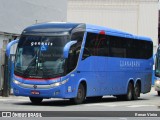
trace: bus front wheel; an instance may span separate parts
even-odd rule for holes
[[[158,95],[159,97],[160,95],[160,91],[157,91]]]
[[[76,98],[74,98],[70,99],[72,103],[73,102],[75,104],[79,104],[83,103],[83,102],[85,99],[85,88],[83,84],[80,84],[78,90]]]
[[[29,97],[31,102],[34,104],[40,104],[42,102],[43,98],[33,97]]]

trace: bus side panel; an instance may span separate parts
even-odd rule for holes
[[[81,71],[81,75],[85,77],[87,81],[88,86],[87,84],[88,89],[87,94],[88,96],[101,95],[115,95],[126,94],[127,92],[128,84],[132,79],[135,85],[137,79],[140,79],[141,81],[141,91],[142,93],[146,93],[150,91],[151,81],[152,67],[151,60],[131,59],[121,58],[101,57],[91,56],[93,57],[89,57],[82,61],[80,63],[78,70]]]
[[[77,70],[80,71],[80,77],[82,77],[86,78],[87,84],[87,96],[97,96],[110,95],[121,94],[125,94],[126,92],[127,81],[128,81],[130,75],[132,74],[126,75],[126,72],[124,72],[121,70],[119,70],[119,61],[114,61],[112,58],[108,63],[108,57],[91,56],[80,62],[78,67]]]
[[[91,56],[93,57],[89,57],[81,61],[80,61],[78,66],[77,71],[80,71],[79,78],[86,78],[87,86],[87,96],[99,96],[101,93],[101,88],[99,80],[101,77],[101,76],[99,68],[100,67],[99,64],[102,64],[97,62],[100,61],[96,59],[99,57],[95,57]]]
[[[118,90],[125,94],[127,93],[128,83],[131,81],[129,80],[133,80],[135,86],[137,80],[140,80],[141,82],[141,91],[142,93],[146,93],[150,91],[151,87],[152,69],[152,60],[150,59],[146,60],[140,59],[135,59],[117,58],[109,58],[108,61],[109,65],[108,67],[110,79],[113,83],[113,94],[121,94],[118,91]]]

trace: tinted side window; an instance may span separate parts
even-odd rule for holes
[[[152,57],[153,51],[153,45],[151,41],[147,41],[134,39],[128,39],[127,41],[129,42],[125,43],[128,45],[127,50],[127,58],[131,58],[142,59],[148,59]]]
[[[108,36],[109,40],[109,47],[110,49],[109,54],[110,52],[109,56],[112,57],[118,57],[127,58],[144,59],[148,59],[152,57],[153,49],[153,43],[150,41],[141,40],[129,38],[120,37],[112,36]]]
[[[115,36],[107,35],[102,35],[94,33],[87,33],[87,36],[85,45],[84,49],[83,58],[84,59],[90,56],[104,56],[115,57],[126,58],[143,59],[148,59],[152,57],[153,49],[153,43],[150,41],[141,40],[129,38]]]
[[[106,38],[108,38],[110,42],[108,43],[110,43],[109,46],[110,50],[109,54],[110,52],[109,56],[112,57],[120,57],[125,58],[126,56],[127,49],[126,48],[126,42],[128,41],[121,37],[109,36]]]
[[[86,43],[85,44],[83,56],[83,59],[88,57],[91,56],[108,56],[109,54],[109,49],[108,44],[109,46],[109,41],[107,39],[105,35],[102,35],[94,33],[87,33]]]

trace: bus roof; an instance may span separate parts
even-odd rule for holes
[[[22,34],[25,33],[34,33],[38,32],[42,33],[46,32],[44,33],[59,32],[70,32],[75,28],[81,25],[85,25],[85,27],[86,31],[91,32],[97,32],[97,33],[101,31],[105,31],[106,34],[110,34],[111,35],[124,37],[133,38],[141,40],[142,38],[142,40],[146,40],[150,41],[152,40],[148,37],[134,35],[130,33],[119,30],[109,28],[101,26],[89,24],[81,23],[77,23],[61,22],[48,22],[44,23],[41,23],[30,26],[23,30]]]
[[[48,23],[43,23],[35,24],[26,28],[25,28],[23,32],[32,33],[40,32],[40,33],[55,32],[66,32],[70,31],[79,25],[79,23],[73,23],[59,22],[46,22]]]
[[[86,31],[92,32],[95,31],[105,31],[107,35],[108,34],[111,35],[124,37],[133,38],[137,39],[142,40],[152,41],[151,38],[144,36],[140,36],[136,35],[126,32],[119,30],[106,27],[95,25],[90,24],[86,24]]]

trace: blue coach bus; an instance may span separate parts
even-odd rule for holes
[[[48,23],[43,23],[34,25],[26,28],[22,33],[17,46],[13,79],[13,91],[15,96],[24,96],[29,97],[32,103],[40,103],[43,99],[54,98],[60,98],[69,99],[76,104],[80,104],[86,99],[100,99],[106,95],[111,95],[127,100],[132,100],[140,98],[140,93],[147,93],[151,91],[153,57],[152,59],[153,52],[153,44],[151,39],[146,37],[137,36],[124,32],[104,27],[94,25],[79,23],[54,23],[50,22]]]

